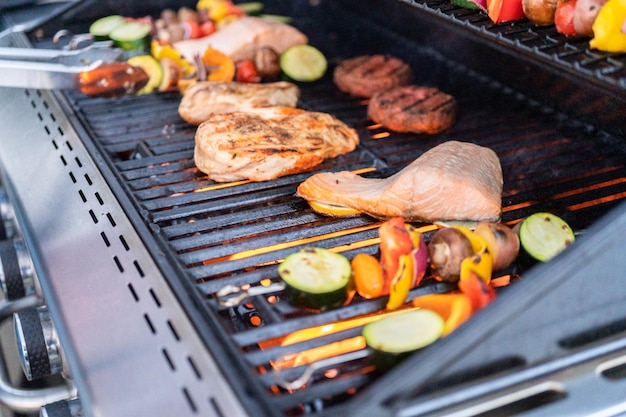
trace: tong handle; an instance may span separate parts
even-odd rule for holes
[[[355,351],[317,361],[312,363],[307,366],[301,376],[293,380],[288,381],[282,376],[280,367],[276,367],[273,372],[276,383],[281,387],[288,390],[293,391],[297,390],[307,385],[316,371],[343,363],[365,358],[369,357],[372,352],[368,349],[363,349]],[[280,358],[276,363],[280,366]]]
[[[84,48],[71,50],[6,47],[0,47],[0,60],[29,63],[27,62],[40,62],[54,64],[60,64],[70,66],[87,66],[96,61],[112,62],[120,59],[123,54],[123,50],[116,48],[112,48],[112,41],[95,42]]]
[[[219,304],[223,306],[230,307],[236,306],[246,299],[257,295],[261,295],[281,291],[285,289],[285,284],[282,282],[270,284],[269,286],[257,286],[246,289],[233,285],[227,285],[221,288],[216,294]]]

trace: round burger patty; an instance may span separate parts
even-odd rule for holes
[[[376,93],[383,90],[398,86],[411,84],[413,81],[413,72],[409,65],[397,58],[384,55],[366,55],[345,60],[336,67],[333,76],[335,84],[341,91],[346,92],[359,97],[370,97]]]
[[[379,123],[391,130],[398,132],[427,133],[431,134],[438,133],[448,128],[453,124],[456,114],[456,100],[451,96],[433,87],[411,85],[398,87],[380,92],[371,97],[368,107],[368,115],[374,122]]]

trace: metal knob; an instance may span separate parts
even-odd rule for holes
[[[15,217],[12,205],[10,204],[9,199],[3,187],[0,187],[0,240],[11,238],[15,235],[16,231]]]
[[[39,417],[84,417],[84,414],[82,406],[78,398],[71,398],[73,399],[59,401],[54,403],[43,406],[40,411]]]
[[[11,301],[31,295],[35,295],[39,293],[38,284],[36,277],[36,273],[31,259],[25,244],[22,239],[8,240],[0,241],[0,288],[4,295],[5,299]]]
[[[30,308],[14,313],[14,323],[16,338],[21,364],[26,378],[31,381],[65,371],[62,358],[63,355],[58,336],[47,307]]]

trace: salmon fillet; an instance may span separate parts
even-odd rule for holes
[[[308,37],[292,26],[283,23],[270,21],[255,17],[241,17],[211,35],[205,37],[175,42],[173,46],[187,59],[192,61],[195,55],[201,56],[209,46],[227,55],[236,62],[245,59],[252,59],[256,51],[262,47],[267,46],[271,47],[280,55],[290,47],[299,44],[307,44]]]
[[[281,176],[302,172],[319,164],[325,160],[354,150],[359,141],[357,132],[338,119],[327,113],[312,112],[294,108],[274,106],[257,109],[254,113],[236,112],[225,114],[214,114],[206,121],[201,124],[196,131],[194,157],[197,168],[214,181],[225,182],[249,179],[255,181],[273,180]]]
[[[410,221],[473,220],[498,220],[501,212],[501,197],[503,185],[502,171],[499,159],[493,150],[473,144],[455,141],[449,141],[432,148],[399,172],[385,179],[367,179],[346,171],[335,173],[324,173],[316,174],[301,183],[296,194],[308,201],[327,205],[352,208],[377,218],[388,218],[400,215]]]
[[[295,84],[288,82],[260,83],[250,83],[205,81],[194,84],[185,91],[178,108],[179,115],[188,123],[197,125],[208,119],[212,113],[227,113],[237,111],[247,112],[252,111],[260,107],[277,106],[295,107],[299,99],[300,91]]]

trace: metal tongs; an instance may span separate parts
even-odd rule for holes
[[[83,72],[87,72],[95,69],[106,63],[117,61],[122,57],[123,53],[122,49],[112,48],[110,41],[95,42],[81,49],[73,50],[0,47],[0,86],[51,89],[59,89],[76,88],[78,84],[78,75]]]
[[[246,299],[258,295],[263,295],[275,292],[283,291],[285,289],[285,285],[282,281],[277,283],[273,283],[267,286],[260,286],[245,288],[233,285],[226,285],[219,290],[216,294],[219,305],[227,307],[233,307],[238,305]]]

